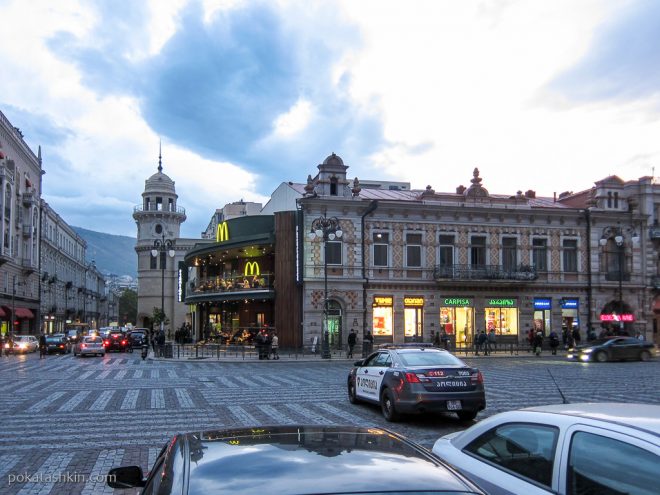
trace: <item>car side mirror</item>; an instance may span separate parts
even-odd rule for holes
[[[146,483],[142,470],[139,466],[124,466],[122,467],[114,468],[109,471],[107,477],[107,485],[113,488],[122,489],[136,487],[144,487]]]

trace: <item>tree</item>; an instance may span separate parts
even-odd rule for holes
[[[161,324],[165,325],[169,324],[169,320],[166,315],[160,308],[154,306],[153,310],[153,314],[152,319],[154,326],[154,327],[159,328]]]
[[[126,289],[119,295],[118,312],[120,321],[120,325],[124,326],[127,322],[136,323],[137,321],[137,292],[130,289]]]

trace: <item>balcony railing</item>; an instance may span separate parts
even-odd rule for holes
[[[185,208],[182,207],[170,208],[169,205],[155,204],[151,204],[146,208],[142,205],[136,205],[134,208],[134,213],[145,212],[167,212],[183,214],[185,215]]]
[[[620,279],[623,281],[631,281],[631,273],[627,271],[620,272],[618,269],[613,271],[609,271],[605,273],[605,281],[619,281]]]
[[[24,205],[29,206],[35,203],[35,195],[34,191],[25,191],[22,195],[22,201]]]
[[[513,268],[505,267],[501,265],[456,265],[437,265],[434,270],[434,277],[436,280],[441,279],[464,280],[506,280],[529,281],[535,280],[539,277],[534,266],[524,265],[520,265]]]
[[[268,272],[260,275],[248,276],[210,277],[198,279],[192,283],[192,293],[195,294],[229,292],[241,292],[272,289],[274,276]]]

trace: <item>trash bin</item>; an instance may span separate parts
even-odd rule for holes
[[[164,358],[173,358],[173,346],[171,342],[168,342],[164,344],[163,355]]]

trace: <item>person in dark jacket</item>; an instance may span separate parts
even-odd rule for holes
[[[479,355],[479,351],[482,350],[484,353],[484,355],[488,355],[488,352],[486,347],[488,339],[487,334],[486,336],[485,330],[481,330],[481,331],[477,337],[476,344],[475,355]]]
[[[44,358],[46,355],[46,349],[47,347],[45,334],[43,333],[42,333],[39,338],[39,343],[40,359]]]
[[[556,332],[552,330],[549,336],[549,340],[551,349],[552,356],[557,354],[557,349],[559,345],[559,338]]]
[[[535,336],[534,339],[534,352],[536,356],[540,356],[541,355],[543,339],[543,335],[541,331],[538,331]]]
[[[347,341],[348,347],[347,358],[353,358],[353,351],[355,346],[357,342],[357,335],[354,329],[351,329],[350,333],[349,333]]]
[[[367,331],[363,338],[363,357],[367,356],[372,352],[374,339],[372,333],[371,335],[371,331]]]
[[[255,338],[255,345],[258,355],[258,360],[262,360],[266,358],[266,344],[267,340],[266,331],[263,327],[257,334]]]

